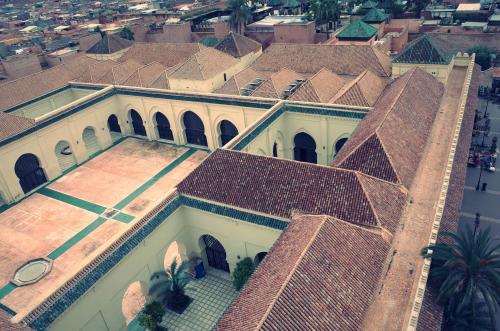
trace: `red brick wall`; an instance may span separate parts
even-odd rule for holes
[[[307,44],[313,44],[315,40],[315,22],[310,22],[306,24],[279,24],[274,26],[274,38],[276,43],[284,43]]]

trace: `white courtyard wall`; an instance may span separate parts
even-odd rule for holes
[[[198,243],[201,235],[208,234],[214,236],[225,248],[230,269],[233,270],[238,260],[248,256],[253,259],[256,254],[263,251],[267,252],[279,236],[281,231],[276,230],[186,207],[181,207],[165,221],[110,271],[102,278],[58,319],[51,325],[50,330],[58,331],[75,330],[90,330],[94,331],[109,330],[126,330],[125,318],[122,312],[122,302],[125,292],[130,284],[136,281],[142,281],[149,285],[149,278],[152,273],[163,268],[164,256],[170,244],[175,241],[185,245],[187,256],[201,256],[201,249]]]

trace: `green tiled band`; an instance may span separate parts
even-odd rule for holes
[[[7,295],[14,290],[17,286],[10,282],[9,281],[6,285],[1,288],[0,289],[0,299],[1,299]]]
[[[124,199],[114,206],[115,209],[122,209],[141,194],[155,183],[164,176],[196,152],[196,149],[191,148],[159,172],[146,182],[140,186]]]
[[[53,190],[47,187],[43,187],[36,192],[46,196],[66,203],[85,210],[98,214],[102,214],[106,209],[105,207],[87,201],[64,193]]]
[[[100,217],[94,221],[71,238],[62,245],[57,248],[48,255],[48,258],[55,260],[88,235],[95,230],[107,220],[106,218]]]

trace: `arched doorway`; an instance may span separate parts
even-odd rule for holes
[[[260,252],[255,256],[254,261],[255,266],[258,266],[260,264],[267,254],[267,252]]]
[[[88,153],[89,157],[100,151],[100,146],[97,138],[95,132],[94,128],[90,127],[86,127],[88,128],[85,128],[82,134],[82,138],[86,149]]]
[[[273,147],[272,151],[273,157],[278,157],[278,146],[276,141],[273,145]]]
[[[173,135],[172,131],[170,127],[170,124],[166,116],[159,112],[158,111],[155,115],[155,117],[156,125],[159,138],[162,139],[173,141]]]
[[[23,155],[19,157],[15,164],[15,172],[18,178],[19,178],[19,182],[24,193],[27,193],[48,181],[43,170],[40,165],[38,158],[33,154],[29,153]]]
[[[183,117],[183,123],[185,128],[185,132],[186,138],[187,143],[196,145],[207,146],[207,140],[204,131],[204,127],[203,123],[199,117],[194,113],[188,110]]]
[[[227,120],[222,120],[219,125],[220,134],[221,146],[225,145],[231,140],[238,135],[238,131],[235,125],[229,121]]]
[[[125,318],[126,324],[130,324],[147,303],[147,295],[148,291],[147,284],[141,281],[135,281],[129,285],[123,297],[122,302],[122,312]]]
[[[338,140],[335,144],[335,155],[339,152],[345,143],[347,142],[348,138],[342,138]]]
[[[62,172],[70,168],[76,164],[76,160],[69,144],[67,141],[59,141],[55,147],[55,153],[58,160],[59,165]]]
[[[121,129],[119,124],[118,119],[116,115],[113,114],[109,116],[107,121],[109,130],[111,134],[111,137],[113,142],[121,138],[122,134]]]
[[[317,163],[316,144],[313,138],[306,133],[302,132],[297,134],[294,138],[294,159],[298,161],[313,163]]]
[[[130,118],[132,123],[133,133],[133,134],[141,136],[146,136],[146,131],[143,122],[142,118],[138,112],[131,108],[130,113]]]
[[[207,261],[209,266],[213,268],[229,272],[229,265],[226,259],[226,253],[224,248],[220,242],[215,238],[210,235],[206,234],[200,237],[200,246],[203,252],[206,256]]]

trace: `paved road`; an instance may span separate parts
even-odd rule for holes
[[[476,191],[475,188],[478,182],[480,171],[478,168],[468,168],[466,178],[466,184],[461,209],[461,214],[459,226],[462,229],[467,224],[474,227],[475,213],[478,212],[481,214],[480,223],[480,228],[490,227],[493,233],[498,236],[497,241],[500,242],[500,158],[497,161],[497,171],[493,173],[482,171],[481,183],[486,182],[487,186],[486,191]],[[491,130],[489,137],[485,137],[485,145],[490,146],[492,137],[497,135],[500,147],[500,105],[495,105],[490,102],[488,105],[488,111],[490,114],[491,124],[490,122]],[[480,108],[481,115],[484,111],[486,106],[486,100],[480,100]],[[496,330],[500,330],[500,311],[497,315],[497,325]],[[476,141],[482,142],[482,137],[476,137]]]

